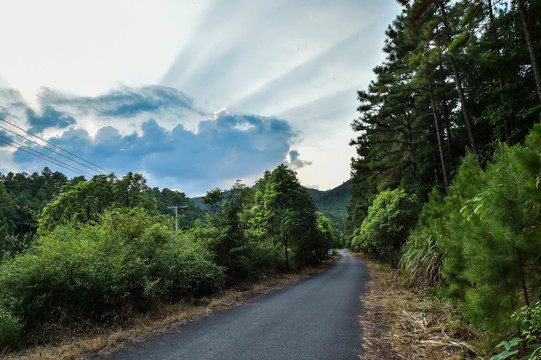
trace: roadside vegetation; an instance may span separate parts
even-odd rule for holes
[[[500,359],[541,359],[541,216],[541,80],[538,61],[541,54],[541,22],[535,15],[541,12],[541,1],[465,1],[415,0],[401,2],[405,9],[388,28],[384,50],[387,55],[386,61],[374,69],[376,77],[367,90],[359,91],[359,117],[352,125],[359,135],[353,142],[358,155],[352,162],[352,198],[348,211],[348,247],[391,265],[396,273],[396,281],[415,292],[417,300],[409,304],[425,308],[434,315],[449,312],[479,340],[471,350],[466,346],[461,356]],[[395,346],[416,336],[417,329],[406,327],[395,329]],[[416,317],[419,309],[405,307],[393,313]],[[418,319],[430,328],[432,321],[425,315]],[[436,334],[443,331],[439,325],[433,327]]]
[[[480,334],[465,320],[457,307],[448,299],[443,299],[425,291],[406,287],[399,283],[396,278],[399,273],[392,271],[389,266],[375,261],[363,254],[355,254],[367,266],[370,276],[366,291],[361,298],[364,310],[358,319],[363,329],[363,343],[364,353],[360,356],[360,360],[375,360],[382,359],[391,360],[406,359],[410,360],[423,359],[439,360],[482,359],[490,357],[485,345],[487,341],[486,335]]]
[[[139,174],[128,174],[122,178],[98,176],[88,181],[81,179],[69,182],[57,174],[63,181],[57,193],[29,223],[28,232],[21,236],[9,232],[9,216],[4,217],[3,254],[0,265],[0,352],[62,341],[67,329],[73,329],[73,323],[87,323],[89,328],[96,326],[115,328],[142,314],[154,313],[157,307],[200,299],[245,282],[254,283],[281,273],[299,272],[305,267],[321,264],[328,256],[328,249],[340,246],[340,235],[329,220],[317,211],[312,197],[299,183],[294,172],[282,164],[273,171],[266,172],[254,190],[238,182],[229,190],[214,189],[203,199],[211,210],[175,232],[175,219],[160,212],[157,203],[161,196],[174,196],[186,201],[184,194],[147,188],[145,179]],[[19,176],[10,173],[0,184],[1,198],[7,204],[14,204],[4,183]]]

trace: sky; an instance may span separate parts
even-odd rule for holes
[[[323,190],[334,188],[349,179],[351,158],[356,154],[348,142],[356,136],[349,125],[357,116],[357,90],[365,89],[374,77],[372,69],[385,59],[382,49],[387,27],[402,10],[395,0],[168,0],[19,0],[0,2],[2,45],[0,60],[0,117],[6,121],[0,121],[0,173],[41,171],[45,166],[71,177],[109,171],[121,176],[130,171],[142,173],[151,187],[177,189],[191,196],[199,196],[217,187],[228,189],[238,180],[250,185],[282,162],[295,170],[302,185]],[[31,136],[25,130],[79,157],[64,152]],[[35,157],[23,149],[34,149],[47,156]],[[59,167],[58,160],[72,167]],[[36,143],[49,147],[52,151],[39,147]]]

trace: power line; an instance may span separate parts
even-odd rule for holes
[[[100,169],[105,171],[106,173],[110,173],[112,172],[108,170],[85,159],[75,154],[56,145],[30,132],[4,119],[0,117],[0,121],[2,121],[28,134],[48,144],[53,146],[58,149],[67,153],[79,159]]]
[[[13,134],[23,139],[31,142],[57,155],[61,156],[82,166],[94,172],[98,172],[98,173],[103,175],[107,175],[108,174],[102,172],[87,165],[83,163],[69,157],[63,154],[45,146],[20,134],[0,125],[0,128]]]
[[[30,148],[20,144],[12,140],[6,138],[0,135],[1,138],[7,139],[7,141],[0,139],[0,141],[4,143],[17,149],[47,161],[49,161],[59,166],[81,175],[85,174],[91,177],[94,175],[88,173],[84,171],[73,167],[65,163],[59,161],[48,156],[38,152]],[[14,143],[21,146],[12,145],[12,143]],[[23,149],[27,148],[28,150]]]

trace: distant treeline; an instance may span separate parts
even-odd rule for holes
[[[63,199],[57,201],[67,201],[66,197],[68,192],[73,201],[73,208],[62,209],[67,218],[86,216],[90,214],[98,213],[109,207],[129,207],[132,194],[144,193],[150,202],[155,202],[156,209],[160,214],[169,215],[174,214],[173,210],[167,207],[174,205],[186,205],[181,214],[179,226],[186,228],[193,226],[195,220],[205,218],[205,212],[195,205],[184,193],[165,188],[161,190],[157,187],[151,188],[146,185],[146,181],[141,175],[130,173],[119,179],[113,174],[106,176],[95,176],[87,182],[83,176],[75,177],[69,180],[65,175],[59,172],[53,172],[46,166],[40,174],[36,172],[29,174],[24,172],[16,173],[0,174],[0,251],[4,250],[17,251],[32,241],[38,227],[38,221],[44,208],[63,190]],[[81,201],[78,205],[72,197],[79,197]]]
[[[359,136],[352,142],[358,153],[352,164],[352,200],[348,209],[348,243],[353,249],[364,251],[399,268],[405,284],[428,290],[453,300],[461,309],[466,320],[476,327],[487,331],[495,343],[516,335],[516,340],[505,344],[511,354],[533,352],[541,341],[541,178],[541,77],[539,62],[541,55],[541,0],[487,1],[403,0],[404,10],[388,28],[384,49],[387,59],[374,69],[375,77],[367,89],[359,92],[359,118],[351,124]]]

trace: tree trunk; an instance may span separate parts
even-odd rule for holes
[[[447,143],[449,150],[449,159],[452,163],[453,155],[453,150],[452,131],[450,122],[450,118],[445,89],[446,84],[445,80],[443,64],[443,60],[441,58],[439,65],[440,69],[439,73],[442,85],[443,91],[443,115],[445,123],[447,134]]]
[[[529,296],[525,277],[524,270],[524,263],[522,259],[520,252],[521,251],[517,249],[517,254],[518,264],[520,268],[521,284],[522,290],[522,294],[525,305],[529,307],[530,305]]]
[[[430,99],[432,110],[436,131],[438,146],[439,151],[442,170],[444,182],[446,191],[448,190],[449,184],[444,153],[442,142],[442,139],[440,127],[439,120],[436,114],[436,109],[433,90],[432,81],[428,79],[429,90],[430,94]]]
[[[488,0],[489,18],[489,27],[492,38],[494,50],[496,51],[497,62],[496,63],[496,70],[498,78],[498,85],[499,89],[500,101],[501,105],[503,106],[505,102],[503,90],[503,78],[501,72],[501,64],[500,57],[501,59],[501,54],[498,37],[496,31],[494,27],[494,17],[492,4],[492,0]],[[507,142],[511,143],[510,131],[506,117],[503,121],[505,136]]]
[[[526,11],[524,4],[524,0],[517,0],[517,4],[521,15],[526,40],[530,56],[532,68],[536,84],[538,96],[541,103],[541,76],[540,72],[539,67],[535,53],[534,47],[529,28],[529,24]]]
[[[447,57],[452,69],[454,76],[455,84],[459,98],[467,132],[472,152],[479,162],[477,150],[473,134],[470,118],[467,109],[466,101],[461,78],[457,68],[456,63],[453,57],[450,53],[447,53]],[[440,1],[440,8],[442,13],[443,21],[448,42],[450,45],[452,41],[451,34],[447,20],[445,6],[444,1]]]
[[[287,272],[289,272],[289,268],[288,253],[288,246],[287,235],[284,239],[285,253],[286,271]]]
[[[414,150],[413,137],[413,132],[411,123],[411,119],[409,115],[405,113],[404,115],[406,119],[407,123],[408,138],[409,154],[410,166],[412,170],[412,174],[415,178],[416,174],[416,166],[414,158],[415,148]]]
[[[300,246],[298,261],[299,261],[298,268],[299,273],[301,272],[302,268],[302,260],[304,249],[303,250],[303,245]]]

